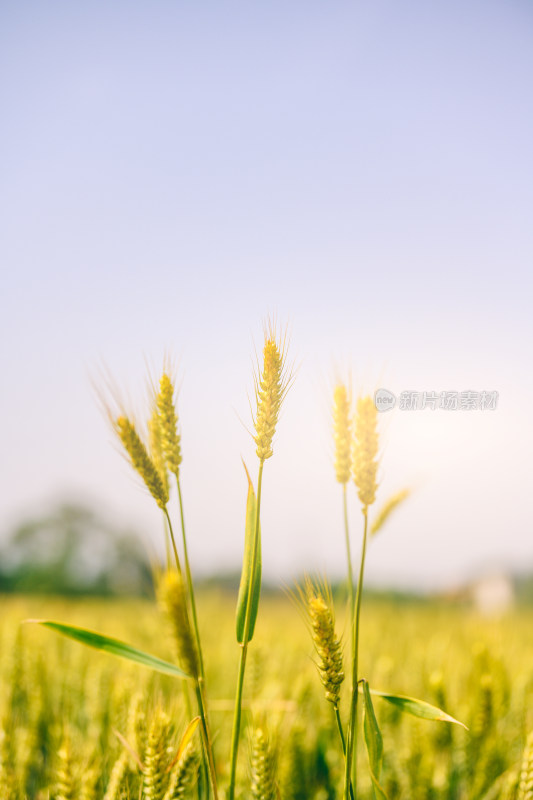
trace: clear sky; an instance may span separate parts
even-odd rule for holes
[[[299,368],[279,425],[274,456],[265,469],[263,524],[265,572],[285,578],[304,569],[344,570],[340,491],[332,467],[330,400],[334,380],[351,374],[355,393],[385,386],[393,391],[494,390],[500,394],[496,412],[393,411],[384,416],[380,499],[406,484],[415,487],[414,496],[374,544],[367,563],[371,580],[441,586],[501,563],[533,569],[531,518],[533,227],[533,7],[526,1],[299,2],[31,2],[6,0],[0,8],[0,188],[1,340],[0,537],[21,518],[38,513],[64,497],[92,502],[117,520],[135,526],[154,542],[161,539],[159,514],[118,455],[90,385],[103,361],[138,409],[145,394],[146,360],[155,372],[169,352],[179,365],[184,495],[194,569],[237,566],[241,555],[246,484],[241,455],[255,474],[254,448],[240,418],[248,425],[253,347],[261,348],[262,322],[269,312],[291,327],[291,358]],[[361,532],[355,491],[350,502],[355,550]]]

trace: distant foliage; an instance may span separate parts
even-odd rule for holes
[[[95,512],[82,505],[64,504],[53,510],[48,515],[30,519],[20,524],[7,539],[0,549],[0,592],[15,592],[68,595],[90,594],[97,595],[130,594],[149,596],[152,592],[152,576],[145,551],[139,539],[131,532],[118,529],[107,522]]]

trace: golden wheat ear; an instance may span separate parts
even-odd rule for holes
[[[260,725],[254,730],[252,739],[251,750],[251,795],[254,800],[276,800],[277,794],[277,790],[275,778],[275,758],[266,729],[264,725]]]
[[[334,388],[333,411],[333,423],[335,454],[335,466],[336,478],[339,483],[345,484],[349,481],[351,472],[351,402],[347,388],[344,384],[339,384]]]
[[[175,400],[175,388],[172,380],[167,372],[163,372],[160,380],[159,391],[156,397],[156,402],[160,421],[162,446],[168,470],[178,478],[180,466],[182,461],[181,446],[181,438],[178,431],[178,419]]]
[[[192,743],[189,743],[184,750],[174,768],[172,769],[168,788],[162,800],[185,800],[190,797],[194,796],[193,791],[197,781],[200,762],[199,756]]]
[[[157,707],[149,726],[145,750],[143,756],[143,797],[147,800],[159,800],[163,797],[169,781],[168,771],[169,757],[168,753],[171,727],[169,716]]]
[[[169,485],[168,472],[163,445],[161,420],[158,409],[154,406],[151,417],[148,422],[149,444],[151,458],[162,480],[167,495],[169,495]]]
[[[265,339],[263,351],[263,368],[255,378],[255,393],[257,409],[254,420],[256,451],[257,455],[262,462],[273,455],[272,445],[282,403],[290,384],[292,376],[286,369],[286,339],[277,335],[273,324],[269,323],[265,333]]]
[[[313,642],[318,658],[317,666],[320,678],[325,691],[325,697],[334,707],[338,706],[341,686],[344,680],[342,645],[335,632],[335,620],[331,590],[324,580],[321,584],[306,577],[304,585],[300,592],[300,598],[307,614]]]
[[[526,745],[524,751],[520,773],[517,800],[533,800],[533,730],[527,737]]]
[[[123,415],[117,418],[115,422],[115,429],[129,457],[133,467],[139,474],[160,508],[165,509],[169,499],[168,492],[158,471],[138,433],[132,421]]]
[[[189,617],[187,606],[187,598],[186,589],[182,575],[176,570],[168,570],[160,578],[158,589],[158,595],[161,603],[167,614],[172,626],[179,663],[183,670],[191,677],[198,681],[200,674],[200,666],[198,650]]]
[[[366,508],[374,502],[377,488],[377,473],[378,463],[377,459],[378,451],[377,410],[373,400],[370,396],[358,397],[354,422],[353,458],[352,469],[354,481],[358,490],[358,495],[362,505]]]

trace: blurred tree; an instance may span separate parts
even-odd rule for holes
[[[153,586],[150,567],[144,547],[137,536],[130,531],[118,529],[105,521],[93,511],[80,504],[63,504],[49,515],[24,522],[15,529],[0,550],[0,591],[12,591],[63,594],[139,594],[144,595],[151,594]]]

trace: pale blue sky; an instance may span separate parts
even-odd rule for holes
[[[300,366],[279,427],[276,454],[267,467],[264,502],[265,566],[272,576],[325,565],[334,573],[344,568],[338,490],[333,479],[329,438],[329,395],[336,371],[354,376],[354,388],[499,390],[500,404],[495,414],[393,413],[387,417],[382,496],[405,484],[416,484],[418,492],[370,554],[369,573],[375,580],[452,582],[472,568],[501,561],[533,567],[533,541],[527,503],[530,492],[533,391],[531,376],[533,216],[533,38],[533,9],[528,2],[206,2],[96,3],[3,2],[0,12],[0,206],[2,410],[0,530],[65,496],[85,498],[159,538],[158,515],[114,451],[89,385],[102,359],[134,398],[142,399],[146,358],[157,368],[169,350],[180,364],[185,496],[195,568],[238,564],[245,491],[240,455],[253,467],[253,448],[237,416],[246,419],[253,341],[260,347],[262,318],[273,312],[291,324],[291,355]]]

